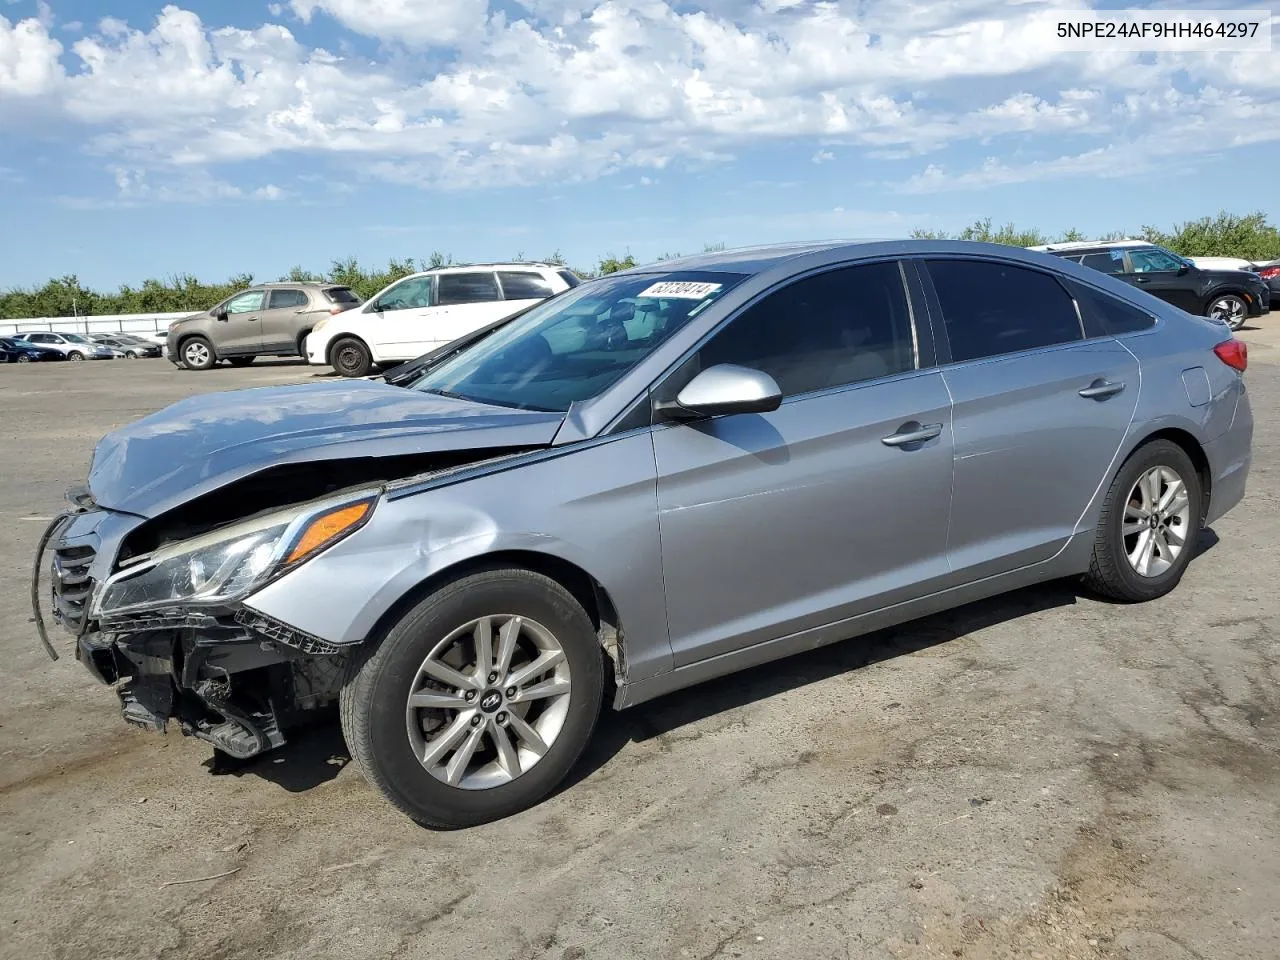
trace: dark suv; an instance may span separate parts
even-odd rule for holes
[[[1159,246],[1141,241],[1123,240],[1102,242],[1074,242],[1036,246],[1031,249],[1049,253],[1117,277],[1191,313],[1223,320],[1234,330],[1242,326],[1247,318],[1261,316],[1269,312],[1270,292],[1266,281],[1250,271],[1223,269],[1201,269],[1189,261]]]
[[[360,305],[363,300],[347,286],[327,283],[261,283],[239,292],[208,310],[174,321],[168,328],[167,357],[177,365],[192,370],[208,370],[225,358],[234,366],[246,366],[257,356],[304,356],[303,345],[307,336],[320,320]]]

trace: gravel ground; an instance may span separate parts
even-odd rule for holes
[[[334,722],[243,770],[217,776],[204,743],[132,730],[120,721],[115,697],[68,657],[52,665],[37,645],[25,597],[31,550],[66,486],[82,480],[99,435],[191,392],[312,378],[312,369],[283,363],[189,375],[161,360],[0,368],[0,518],[11,532],[0,549],[0,958],[85,958],[705,958],[1266,958],[1280,957],[1279,598],[1271,581],[1280,542],[1280,432],[1272,415],[1280,401],[1280,320],[1244,334],[1254,350],[1248,376],[1257,424],[1249,498],[1205,535],[1201,554],[1174,595],[1147,606],[1109,606],[1063,583],[1032,589],[754,670],[604,718],[593,746],[567,788],[527,814],[456,834],[424,832],[392,810],[357,775]]]

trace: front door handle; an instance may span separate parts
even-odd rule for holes
[[[1079,390],[1078,393],[1082,398],[1103,400],[1119,393],[1125,389],[1125,382],[1113,382],[1102,379],[1097,379],[1089,387]]]
[[[887,446],[900,447],[925,442],[941,435],[943,424],[937,424],[921,425],[917,423],[909,423],[902,426],[897,433],[882,438],[881,442]]]
[[[260,318],[256,317],[250,317],[246,318],[248,322],[255,322]]]
[[[1150,278],[1142,276],[1137,276],[1139,277],[1135,277],[1135,282],[1141,284],[1150,283]]]

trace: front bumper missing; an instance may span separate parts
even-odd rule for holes
[[[184,735],[197,737],[232,757],[243,760],[285,744],[285,730],[302,722],[306,715],[336,703],[348,661],[342,648],[247,608],[236,607],[204,613],[178,608],[104,621],[91,621],[87,608],[92,582],[82,565],[72,569],[64,559],[79,550],[62,539],[68,525],[85,507],[57,516],[41,536],[31,583],[31,601],[40,642],[53,661],[60,657],[49,637],[42,598],[51,599],[53,619],[76,637],[76,658],[102,683],[115,687],[126,723],[162,733],[173,719]],[[47,595],[42,591],[41,572],[49,569],[52,582]],[[44,557],[52,549],[53,563],[45,568]]]

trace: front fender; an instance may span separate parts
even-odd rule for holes
[[[599,443],[590,443],[507,469],[395,499],[384,498],[365,527],[320,556],[251,596],[245,605],[338,645],[364,643],[384,616],[425,581],[458,565],[508,551],[533,552],[575,564],[597,580],[613,600],[625,638],[629,681],[669,672],[672,660],[661,567],[653,452],[647,430]]]

